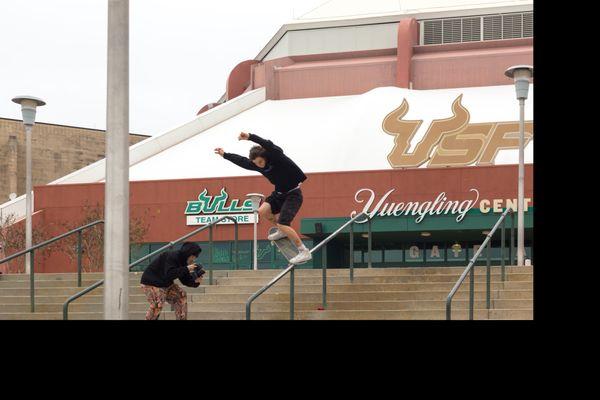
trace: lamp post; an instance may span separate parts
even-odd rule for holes
[[[254,222],[253,226],[254,230],[253,235],[254,244],[253,249],[253,269],[258,271],[257,247],[257,233],[258,211],[261,201],[266,197],[262,194],[258,193],[250,193],[246,195],[252,202],[252,207],[254,215]]]
[[[524,266],[525,253],[524,248],[524,125],[525,101],[528,95],[529,81],[533,76],[533,67],[529,65],[517,65],[509,68],[505,71],[505,75],[514,80],[517,98],[519,101],[520,110],[519,131],[519,155],[518,178],[517,225],[517,266]]]
[[[46,104],[43,100],[32,96],[18,96],[12,99],[12,101],[21,105],[21,108],[26,137],[26,240],[25,247],[29,249],[32,245],[32,169],[32,129],[35,122],[36,112],[36,108]],[[27,253],[25,257],[25,270],[28,275],[31,271],[31,254]]]

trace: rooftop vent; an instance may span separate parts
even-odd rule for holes
[[[533,37],[533,12],[526,13],[518,13],[487,15],[457,18],[452,18],[425,20],[420,21],[421,27],[420,32],[421,32],[420,44],[425,45],[481,41]]]

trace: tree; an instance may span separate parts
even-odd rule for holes
[[[0,215],[0,260],[25,249],[25,239],[26,237],[25,224],[23,220],[17,220],[13,213],[6,215]],[[38,224],[33,226],[32,235],[32,243],[35,245],[50,239],[54,236],[50,232],[50,226]],[[24,255],[6,263],[0,265],[0,272],[5,273],[25,273]],[[56,242],[35,251],[34,260],[38,262],[44,262],[50,254],[60,246],[60,242]]]
[[[104,248],[104,227],[102,223],[82,231],[82,270],[85,272],[95,272],[103,270]],[[147,220],[148,214],[147,208],[141,217],[130,217],[129,241],[132,246],[138,246],[142,244],[149,227]],[[66,231],[74,229],[81,226],[86,225],[98,220],[103,219],[104,210],[97,202],[94,207],[86,203],[83,207],[83,217],[75,223],[64,223],[62,224]],[[64,247],[62,249],[72,262],[76,262],[78,254],[77,244],[78,240],[78,235],[74,234],[65,239]]]

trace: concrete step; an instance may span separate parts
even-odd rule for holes
[[[46,287],[44,288],[35,288],[35,294],[36,298],[39,296],[63,296],[65,299],[76,293],[80,292],[84,288],[70,287]],[[0,296],[28,296],[30,292],[29,288],[0,288]],[[143,291],[139,285],[129,286],[129,291],[130,295],[143,295]],[[203,293],[207,285],[202,285],[197,288],[182,287],[188,293]],[[85,297],[93,295],[91,294],[102,295],[103,293],[103,286],[100,286],[84,296]]]
[[[295,311],[295,319],[302,320],[308,319],[319,320],[331,319],[352,320],[375,320],[379,319],[400,320],[445,320],[445,310],[414,310],[392,311],[357,311],[327,310],[325,311]],[[475,309],[473,318],[477,320],[491,319],[528,320],[533,319],[533,310],[512,310],[508,309],[496,310]],[[188,320],[240,320],[245,319],[245,312],[232,311],[228,312],[188,312]],[[0,313],[0,320],[62,320],[62,313],[50,313]],[[252,312],[252,320],[267,320],[276,319],[285,320],[289,319],[289,311],[287,312]],[[103,312],[77,312],[69,314],[69,320],[91,320],[103,320]],[[468,310],[453,310],[452,320],[468,319]],[[129,318],[133,320],[143,320],[146,312],[131,312]],[[164,320],[171,320],[175,319],[174,313],[169,311],[163,311],[160,318]]]
[[[23,296],[0,296],[0,305],[5,304],[30,304],[30,299],[29,295]],[[35,296],[35,304],[60,303],[64,302],[68,297],[60,295],[58,296]],[[102,295],[98,295],[94,290],[93,294],[87,294],[74,301],[74,303],[82,302],[103,304],[104,299]],[[129,299],[130,302],[142,302],[146,301],[146,296],[142,294],[140,295],[134,295],[130,294]]]
[[[383,275],[411,275],[442,274],[456,274],[458,277],[463,272],[467,265],[460,267],[406,267],[396,268],[392,267],[384,268],[354,268],[354,276],[360,276]],[[226,277],[274,277],[282,270],[260,270],[256,271],[250,270],[228,270]],[[322,268],[315,268],[313,269],[300,269],[296,270],[296,276],[321,276],[322,272]],[[349,269],[347,268],[327,268],[327,276],[349,276]],[[533,266],[526,267],[506,266],[506,273],[516,272],[521,273],[533,273]],[[486,266],[476,266],[475,269],[476,274],[485,274]],[[500,273],[500,266],[491,266],[492,273]]]
[[[465,269],[466,265],[463,267],[412,267],[366,268],[354,268],[355,276],[386,275],[414,275],[437,274],[453,274],[460,275]],[[268,269],[255,271],[250,269],[244,269],[242,270],[213,270],[213,277],[273,277],[279,273],[282,269]],[[61,280],[64,281],[76,281],[77,277],[77,273],[35,273],[35,281]],[[2,274],[0,277],[0,283],[4,281],[29,281],[29,275],[25,274]],[[320,267],[313,269],[298,269],[296,272],[297,276],[319,276],[323,273]],[[329,268],[327,271],[328,276],[348,276],[349,272],[348,267],[344,268]],[[506,273],[516,272],[521,273],[533,273],[533,266],[524,267],[506,266]],[[104,278],[104,272],[99,272],[95,273],[83,273],[82,279],[95,282]],[[141,272],[130,272],[130,280],[139,280],[142,274]],[[485,274],[485,266],[476,266],[476,274]],[[499,273],[501,267],[493,265],[492,268],[492,273]]]
[[[445,301],[441,300],[422,300],[420,301],[408,300],[402,301],[363,301],[359,302],[353,301],[342,302],[338,301],[328,301],[326,310],[364,311],[375,310],[401,311],[404,310],[445,310]],[[245,303],[193,303],[189,305],[189,311],[245,311]],[[532,300],[491,300],[491,308],[506,309],[532,309]],[[262,312],[289,311],[290,304],[288,300],[281,302],[258,302],[252,304],[252,310]],[[322,302],[300,302],[296,301],[294,306],[297,311],[317,311],[322,307]],[[452,303],[452,309],[464,309],[469,307],[469,300],[459,300]],[[486,301],[477,300],[475,303],[475,309],[486,309]]]
[[[379,300],[383,301],[416,300],[438,300],[446,298],[449,291],[438,290],[436,291],[418,291],[358,292],[328,292],[327,297],[329,301],[374,301]],[[187,298],[190,303],[202,303],[206,302],[210,303],[229,302],[245,302],[250,296],[245,293],[225,293],[215,292],[217,293],[193,294]],[[499,291],[491,291],[491,299],[533,299],[533,294],[531,290],[521,290]],[[268,290],[255,301],[257,302],[280,301],[289,301],[289,292],[272,293]],[[312,293],[295,293],[295,298],[297,301],[320,302],[322,296],[321,292],[314,292]],[[454,297],[455,300],[465,300],[469,298],[468,291],[460,290]],[[473,297],[477,300],[485,299],[485,291],[476,291]],[[511,292],[503,297],[502,293]]]
[[[348,311],[359,310],[418,310],[425,309],[429,310],[440,309],[445,309],[445,300],[404,300],[402,301],[328,301],[327,310],[344,310]],[[216,312],[225,311],[245,311],[245,302],[229,302],[211,303],[205,302],[203,303],[192,303],[188,304],[188,310],[201,312],[212,311]],[[532,300],[491,300],[491,307],[503,309],[533,309]],[[278,302],[258,302],[252,305],[252,309],[258,311],[284,311],[289,310],[289,301],[282,301]],[[86,312],[103,312],[103,303],[73,303],[69,308],[69,313]],[[29,305],[23,304],[0,304],[0,313],[26,313],[30,311]],[[36,312],[62,312],[62,303],[45,303],[36,305]],[[311,302],[295,301],[295,308],[299,311],[317,310],[322,306],[321,302]],[[129,310],[133,312],[146,311],[149,307],[147,302],[129,303]],[[455,300],[452,304],[453,309],[461,309],[468,308],[469,304],[468,300]],[[476,300],[475,308],[485,309],[486,305],[485,300]],[[172,307],[166,303],[163,309],[168,310]]]
[[[415,300],[442,300],[446,298],[448,291],[393,291],[391,292],[350,292],[328,293],[328,301],[373,301],[377,300],[386,301]],[[188,294],[188,303],[216,303],[245,302],[250,295],[244,293],[216,293],[206,294]],[[532,290],[493,290],[490,299],[503,300],[521,299],[528,300],[534,299]],[[0,296],[0,305],[21,304],[29,307],[30,301],[30,296]],[[258,302],[289,301],[289,293],[274,293],[266,292],[255,301]],[[62,304],[66,300],[66,296],[36,296],[35,301],[36,305],[58,303]],[[104,299],[102,295],[94,294],[88,294],[76,300],[72,305],[83,303],[90,304],[103,304]],[[295,296],[297,302],[321,302],[321,292],[318,293],[298,293]],[[142,294],[130,294],[129,299],[130,303],[146,303],[146,296]],[[468,291],[461,290],[455,295],[454,300],[467,300],[469,295]],[[477,300],[485,300],[485,291],[476,291],[473,297]]]
[[[436,282],[432,283],[396,283],[362,284],[358,283],[350,284],[327,284],[327,292],[358,292],[367,291],[371,292],[388,291],[420,291],[443,290],[450,291],[454,285],[454,282],[449,282],[439,283]],[[262,285],[230,285],[224,286],[219,285],[205,287],[205,293],[246,293],[251,294],[262,288]],[[505,288],[516,289],[527,289],[531,287],[532,282],[520,282],[516,281],[503,283],[493,282],[490,284],[491,290],[496,290]],[[307,285],[295,285],[295,291],[299,293],[312,292],[321,292],[322,288],[322,284],[311,284]],[[278,293],[289,291],[289,285],[284,282],[277,282],[274,286],[269,289],[269,292]],[[487,284],[475,282],[474,286],[476,291],[485,290]],[[463,284],[460,290],[468,290],[469,284]]]
[[[354,284],[395,283],[424,282],[451,282],[455,283],[458,279],[460,275],[451,275],[432,274],[428,275],[390,275],[354,277]],[[216,280],[217,285],[248,285],[252,284],[263,285],[269,282],[269,279],[257,277],[247,277],[245,278],[238,277],[234,278],[220,278]],[[295,284],[320,284],[322,281],[322,276],[317,276],[313,277],[295,277]],[[532,274],[528,274],[512,273],[505,276],[507,281],[532,281]],[[343,284],[350,283],[350,277],[334,276],[327,276],[327,280],[328,284]],[[475,282],[486,282],[486,274],[475,275]],[[501,274],[494,274],[490,276],[490,281],[495,282],[501,282]],[[289,283],[289,277],[286,276],[279,281]],[[466,278],[465,283],[468,283],[470,278]]]

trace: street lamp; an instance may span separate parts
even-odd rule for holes
[[[246,195],[252,202],[252,208],[254,215],[254,222],[253,226],[254,230],[253,234],[254,234],[253,238],[254,242],[253,259],[253,269],[256,270],[258,269],[257,250],[257,233],[258,211],[261,201],[266,197],[262,194],[258,193],[250,193]]]
[[[505,71],[505,75],[510,78],[514,79],[516,93],[520,108],[519,133],[519,156],[518,179],[518,198],[517,211],[518,215],[517,242],[517,266],[524,266],[525,251],[524,250],[524,118],[525,110],[524,105],[528,95],[529,81],[533,76],[533,67],[529,65],[517,65],[509,68]]]
[[[32,129],[35,123],[36,111],[36,107],[43,106],[47,103],[36,97],[23,95],[25,96],[17,96],[12,99],[13,102],[21,105],[21,109],[26,136],[26,240],[25,247],[29,249],[32,245]],[[25,265],[26,273],[29,274],[31,270],[31,256],[28,252],[25,258]]]

